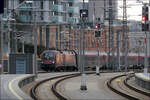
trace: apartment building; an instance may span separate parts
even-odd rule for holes
[[[78,0],[32,0],[35,2],[23,2],[26,0],[9,0],[8,3],[8,9],[17,9],[15,8],[19,5],[21,6],[17,8],[19,10],[18,15],[19,13],[19,19],[23,22],[31,22],[35,16],[36,14],[36,21],[39,22],[43,22],[50,23],[48,22],[55,23],[78,23],[79,21],[79,13]]]

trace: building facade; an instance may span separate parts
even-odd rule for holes
[[[52,25],[47,27],[42,26],[42,29],[40,25],[38,28],[38,43],[39,45],[43,45],[45,46],[50,45],[47,47],[52,48],[64,50],[70,50],[70,49],[74,50],[78,50],[79,48],[79,44],[81,32],[80,28],[74,29],[76,28],[71,28],[70,30],[64,26],[54,25]],[[93,29],[88,29],[87,27],[84,31],[85,37],[84,39],[85,43],[85,50],[90,51],[97,51],[99,48],[99,51],[103,52],[107,52],[109,48],[108,47],[108,37],[109,33],[108,26],[101,26],[102,30],[100,36],[101,37],[95,37],[95,34]],[[117,34],[121,34],[120,35],[120,50],[122,53],[123,49],[123,38],[122,31],[121,31],[118,33],[118,30],[123,30],[121,26],[114,26],[114,51],[116,55],[117,49]],[[133,46],[134,45],[130,44],[130,38],[128,42],[129,50],[131,46]],[[46,31],[48,31],[49,35],[45,34]],[[46,41],[47,40],[49,41]],[[49,43],[46,43],[47,42]]]
[[[8,3],[8,9],[16,9],[16,7],[18,7],[17,13],[19,17],[19,19],[23,22],[31,22],[35,19],[33,19],[35,16],[36,14],[36,21],[39,22],[43,22],[50,23],[48,22],[55,23],[78,23],[79,21],[79,8],[77,4],[78,4],[78,0],[32,0],[35,2],[23,2],[26,0],[9,0]],[[19,8],[18,6],[19,4],[20,6]]]
[[[89,22],[91,22],[95,23],[99,21],[99,22],[103,22],[104,20],[108,19],[109,15],[108,17],[109,12],[108,14],[109,8],[109,1],[111,0],[89,0],[88,13],[89,11]],[[113,18],[115,19],[117,15],[117,11],[116,13],[117,9],[117,0],[112,0],[112,4],[113,14]]]

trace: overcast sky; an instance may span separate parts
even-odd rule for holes
[[[127,0],[127,19],[130,20],[136,20],[141,21],[142,19],[141,14],[142,16],[142,3],[137,2],[137,0]],[[122,0],[118,0],[118,15],[120,18],[123,14],[122,6],[123,4]],[[147,2],[150,0],[139,0],[142,1]]]
[[[141,1],[149,3],[147,2],[150,0],[127,0],[127,19],[130,20],[136,20],[141,21],[142,7],[142,3],[137,2],[137,1]],[[122,8],[123,2],[122,1],[124,0],[118,0],[118,17],[121,18],[122,18],[123,12]],[[89,0],[85,0],[86,2]],[[80,1],[82,2],[83,0]]]

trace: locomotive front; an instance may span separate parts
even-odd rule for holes
[[[53,51],[51,51],[47,50],[49,51],[45,51],[41,54],[41,58],[42,62],[41,67],[42,69],[47,71],[50,70],[50,71],[55,69],[55,52]]]

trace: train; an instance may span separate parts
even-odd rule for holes
[[[77,65],[78,64],[77,61],[77,56],[76,52],[72,51],[66,51],[50,50],[45,50],[40,56],[40,57],[42,61],[41,68],[46,71],[51,71],[56,70],[54,71],[69,70],[78,70]]]
[[[79,64],[81,60],[79,58],[78,52],[76,51],[70,50],[66,51],[54,50],[44,50],[40,56],[41,60],[41,68],[46,71],[53,71],[51,70],[58,71],[65,71],[63,70],[70,71],[77,71],[79,68]],[[108,58],[107,53],[103,52],[91,51],[85,51],[85,69],[88,70],[95,70],[96,66],[100,66],[102,70],[103,69],[113,69],[114,67],[109,65],[109,67],[107,67],[108,65]],[[127,60],[128,64],[128,68],[143,68],[144,66],[144,54],[139,55],[135,53],[128,53]],[[112,60],[112,56],[110,54],[110,62],[114,64],[114,65],[116,69],[118,61],[117,59],[117,55],[115,54]],[[122,65],[124,65],[124,55],[123,57],[121,53],[120,55],[120,61],[121,69],[122,69],[126,68]],[[150,56],[148,56],[148,65],[150,65]]]

